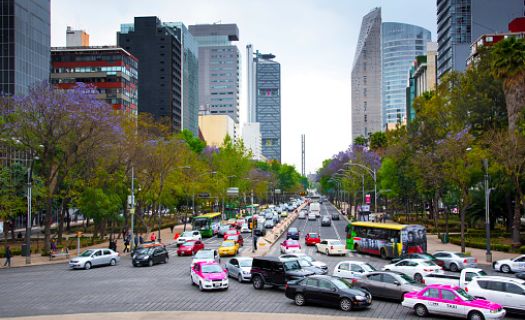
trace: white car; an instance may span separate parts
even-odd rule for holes
[[[205,248],[200,250],[194,255],[194,256],[191,263],[191,268],[193,267],[196,262],[215,262],[220,263],[220,257],[217,250],[215,249],[209,249]]]
[[[73,269],[77,269],[82,268],[88,270],[94,266],[109,265],[114,266],[120,261],[120,257],[118,253],[110,249],[90,249],[86,250],[78,256],[73,258],[69,262],[69,267]]]
[[[511,311],[524,312],[525,310],[525,281],[515,278],[496,276],[487,276],[483,277],[477,277],[473,278],[466,288],[466,291],[471,295],[478,298],[482,298],[502,305],[506,309]]]
[[[313,221],[311,220],[316,220],[316,216],[315,213],[309,213],[308,216],[308,220]]]
[[[247,223],[243,223],[243,225],[241,227],[240,232],[243,233],[251,233],[251,231],[248,224]]]
[[[424,277],[430,274],[438,273],[439,274],[444,274],[443,268],[428,260],[420,259],[406,259],[395,263],[386,265],[381,270],[388,271],[395,271],[403,273],[417,281],[422,282]]]
[[[500,271],[504,273],[515,272],[524,272],[525,270],[525,255],[522,255],[512,259],[507,259],[495,261],[493,264],[493,269]]]
[[[194,241],[201,240],[202,240],[202,237],[200,231],[185,231],[178,237],[176,241],[177,245],[179,245],[191,240],[196,240]]]
[[[298,216],[298,219],[305,219],[306,217],[306,215],[304,211],[301,211]]]
[[[297,252],[299,253],[294,253],[284,254],[280,256],[280,258],[285,259],[302,259],[306,260],[316,267],[325,270],[329,269],[328,268],[327,264],[321,261],[317,260],[316,260],[312,257],[304,253],[301,253]]]
[[[346,255],[346,248],[344,244],[339,240],[335,239],[324,239],[326,240],[321,240],[319,244],[318,242],[316,245],[317,252],[325,253],[327,255]]]
[[[369,272],[377,271],[377,269],[368,263],[360,261],[340,261],[335,267],[333,271],[333,276],[349,279],[360,278],[365,274]]]

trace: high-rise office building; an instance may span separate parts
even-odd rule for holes
[[[250,118],[255,113],[255,122],[259,123],[260,127],[262,148],[262,155],[267,159],[281,161],[281,75],[280,64],[274,60],[275,56],[272,54],[262,54],[257,51],[252,55],[248,57],[248,85],[249,99],[253,100],[254,104],[248,104]],[[249,55],[253,52],[252,46],[248,44],[247,49]],[[255,106],[255,111],[249,109]]]
[[[89,34],[88,34],[83,30],[74,30],[69,26],[67,26],[66,33],[66,47],[85,47],[89,46]]]
[[[189,30],[198,44],[199,48],[199,101],[201,113],[206,114],[224,114],[229,115],[238,127],[239,121],[240,67],[240,56],[238,47],[232,42],[239,41],[239,30],[236,24],[200,24],[198,25],[190,25]]]
[[[58,88],[65,89],[69,89],[75,86],[77,82],[92,84],[98,91],[98,98],[104,100],[116,110],[121,110],[127,114],[137,116],[138,75],[137,71],[138,67],[138,59],[125,50],[121,48],[113,46],[106,46],[104,47],[77,47],[51,48],[51,83]]]
[[[147,112],[158,118],[168,118],[174,131],[185,129],[192,131],[194,135],[198,137],[198,50],[195,42],[186,28],[180,23],[163,23],[156,17],[135,17],[134,24],[121,24],[121,30],[117,34],[117,44],[139,59],[139,112]]]
[[[351,88],[352,141],[359,136],[367,137],[370,134],[377,131],[381,131],[381,21],[381,8],[376,8],[363,17],[352,68],[351,77],[352,90]]]
[[[50,53],[50,0],[0,0],[0,43],[2,50],[0,57],[1,82],[0,91],[5,94],[24,95],[33,84],[43,81],[48,81],[49,77]]]
[[[525,5],[524,0],[437,0],[437,25],[438,47],[438,69],[437,73],[439,79],[447,72],[451,70],[461,71],[465,70],[467,58],[469,57],[471,43],[477,39],[483,34],[502,32],[507,30],[507,25],[515,18],[525,16]]]
[[[393,128],[398,124],[402,124],[406,123],[406,97],[407,73],[415,57],[426,54],[426,45],[431,39],[431,35],[430,31],[418,26],[403,23],[391,22],[383,22],[381,33],[381,56],[382,64],[381,68],[382,82],[381,90],[382,94],[382,128],[386,130]]]

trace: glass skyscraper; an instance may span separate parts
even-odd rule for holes
[[[406,96],[407,78],[409,70],[415,57],[426,54],[426,44],[431,41],[431,33],[427,29],[417,26],[408,24],[392,22],[383,22],[381,33],[382,52],[381,56],[382,72],[381,82],[382,84],[382,122],[383,129],[388,129],[395,126],[397,123],[401,124],[406,121]]]
[[[1,47],[0,56],[1,69],[0,91],[7,94],[22,95],[27,93],[29,87],[38,82],[49,80],[50,68],[50,0],[0,0],[0,43]]]

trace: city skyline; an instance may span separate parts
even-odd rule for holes
[[[329,7],[317,0],[299,1],[252,1],[248,4],[243,1],[159,1],[145,5],[143,1],[127,1],[125,6],[110,2],[95,0],[91,2],[54,0],[51,4],[52,8],[51,23],[51,46],[65,46],[65,31],[67,26],[88,31],[92,45],[109,45],[116,44],[115,34],[122,24],[133,20],[134,16],[157,16],[163,21],[180,21],[187,25],[221,22],[226,23],[235,23],[239,26],[240,34],[239,48],[244,48],[249,43],[277,56],[282,67],[282,161],[301,167],[301,134],[306,134],[306,173],[313,172],[319,168],[323,160],[348,147],[351,142],[351,125],[350,72],[362,17],[376,7],[382,7],[383,21],[403,22],[423,26],[436,35],[436,16],[435,1],[402,0],[394,3],[376,0],[363,3],[353,3],[346,1],[333,1]],[[241,73],[240,126],[247,121],[245,52],[241,50]],[[296,14],[299,7],[302,14]],[[321,39],[321,43],[311,39]]]

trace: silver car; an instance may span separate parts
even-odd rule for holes
[[[225,265],[225,268],[228,272],[228,276],[235,278],[240,282],[247,281],[251,281],[251,269],[253,258],[247,257],[238,257],[230,259]]]
[[[120,261],[120,257],[118,253],[110,249],[90,249],[86,250],[78,256],[73,258],[69,262],[69,267],[72,269],[83,269],[88,270],[92,268],[90,267],[96,266],[109,265],[114,266]]]
[[[444,262],[443,268],[447,269],[453,272],[457,272],[465,268],[477,268],[477,260],[473,257],[468,256],[462,253],[458,253],[445,251],[439,251],[432,254],[435,258]]]
[[[356,286],[363,288],[370,292],[374,298],[379,297],[388,299],[403,300],[405,293],[422,290],[425,286],[422,284],[418,283],[403,273],[391,271],[376,271],[366,274],[361,278],[357,278],[356,282]]]

